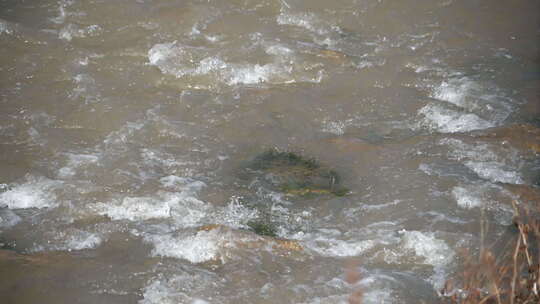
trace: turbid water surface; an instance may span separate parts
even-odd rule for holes
[[[503,239],[511,232],[512,201],[538,200],[540,137],[539,123],[540,103],[540,2],[533,0],[500,1],[480,0],[324,0],[90,0],[42,1],[0,0],[0,246],[0,298],[2,303],[348,303],[349,295],[361,290],[364,303],[438,303],[442,284],[460,269],[462,248],[477,252],[481,244]],[[269,149],[294,152],[338,173],[340,186],[350,190],[345,196],[314,192],[305,196],[267,186],[271,173],[246,171],[251,161]],[[277,238],[257,236],[248,222],[263,218],[272,221]],[[482,214],[490,229],[483,237],[479,229]]]

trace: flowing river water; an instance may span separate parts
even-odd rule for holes
[[[483,243],[504,239],[511,229],[512,201],[521,202],[539,190],[540,1],[532,0],[501,1],[421,0],[91,0],[41,1],[1,0],[0,9],[0,246],[30,259],[0,260],[0,296],[2,303],[348,303],[349,295],[361,291],[364,303],[438,303],[441,286],[461,268],[463,248],[476,253]],[[335,169],[350,192],[343,197],[324,195],[298,199],[242,178],[240,172],[247,162],[268,149],[296,152]],[[253,203],[266,205],[277,227],[278,238],[261,237],[250,231],[247,222],[262,215],[249,206]],[[480,219],[489,223],[489,231],[481,235]]]

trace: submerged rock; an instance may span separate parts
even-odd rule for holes
[[[261,235],[254,231],[232,228],[225,225],[212,224],[198,227],[195,236],[210,242],[212,242],[211,251],[207,254],[210,258],[195,263],[203,262],[212,264],[217,263],[224,263],[228,260],[232,259],[236,259],[242,255],[246,251],[254,252],[264,251],[268,251],[281,256],[297,255],[302,253],[304,249],[298,241],[294,240],[282,239],[275,236]]]
[[[308,202],[315,199],[318,201],[343,196],[349,193],[349,189],[342,185],[340,176],[336,170],[323,165],[314,158],[305,157],[297,153],[288,151],[280,151],[276,149],[271,149],[265,151],[246,163],[240,168],[239,181],[241,188],[242,198],[239,202],[246,207],[255,211],[258,217],[248,219],[243,223],[251,231],[260,236],[275,238],[284,231],[304,231],[307,227],[305,221],[299,217],[291,218],[288,213],[290,203],[296,201]]]
[[[342,52],[335,50],[327,49],[323,49],[316,55],[318,56],[326,59],[330,59],[335,60],[341,62],[343,62],[348,59],[349,56],[346,54]]]
[[[326,195],[344,196],[350,191],[340,184],[340,175],[334,170],[321,165],[318,161],[312,158],[306,158],[294,152],[284,152],[272,149],[262,153],[253,159],[247,166],[247,174],[250,178],[264,181],[267,186],[275,191],[281,192],[288,196],[299,197]]]
[[[267,221],[257,220],[258,221],[252,220],[247,223],[248,227],[249,227],[253,230],[252,231],[261,236],[277,237],[277,229],[273,223]]]

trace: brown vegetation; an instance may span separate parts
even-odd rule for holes
[[[539,266],[540,258],[539,246],[540,242],[540,207],[514,203],[514,218],[515,230],[512,237],[498,254],[492,249],[481,248],[478,259],[470,257],[466,258],[464,269],[453,281],[448,281],[442,293],[445,297],[446,303],[459,303],[463,304],[482,303],[494,303],[498,304],[505,303],[517,304],[540,303],[540,270]],[[484,225],[482,231],[486,230]]]

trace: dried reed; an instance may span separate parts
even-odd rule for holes
[[[505,303],[516,304],[540,303],[539,289],[540,285],[540,254],[539,250],[540,240],[540,206],[533,207],[523,204],[513,201],[515,232],[500,254],[496,255],[492,248],[485,248],[483,243],[477,260],[472,258],[470,254],[465,253],[464,270],[453,280],[448,280],[445,287],[441,292],[445,302],[451,304],[457,303],[464,304],[481,303],[490,304],[494,303],[499,304]],[[481,223],[482,241],[487,230],[487,225],[483,217]]]

